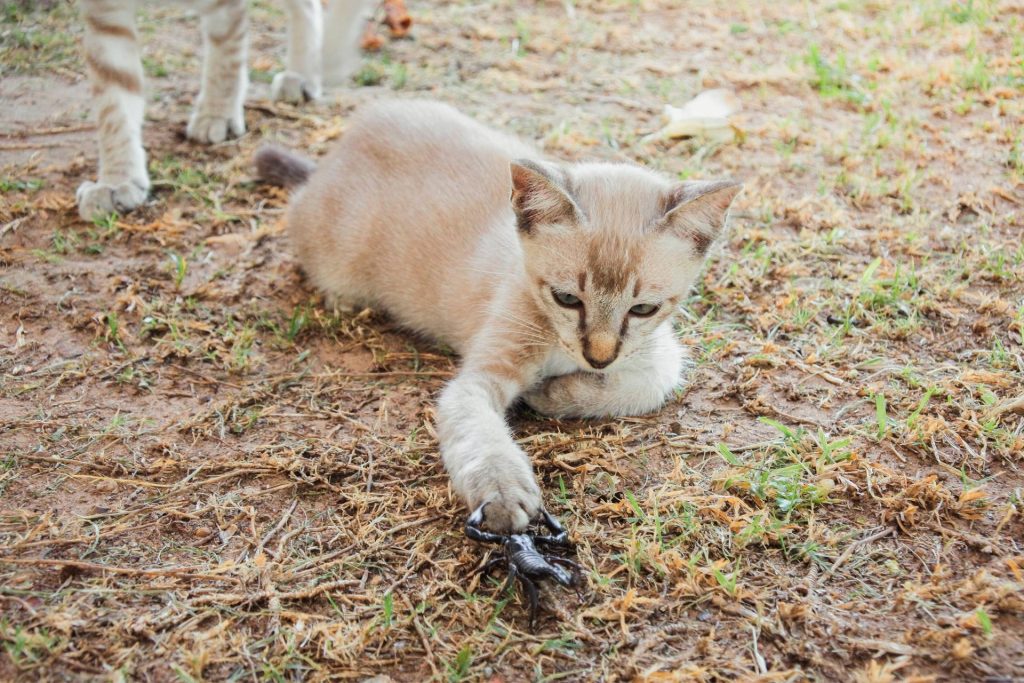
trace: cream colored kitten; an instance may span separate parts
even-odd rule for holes
[[[141,55],[135,28],[136,0],[80,0],[81,12],[85,26],[84,57],[90,73],[98,122],[99,172],[98,182],[84,181],[75,193],[81,217],[88,220],[115,211],[130,211],[145,201],[150,185],[142,139],[144,105]],[[182,0],[200,13],[204,47],[202,85],[185,133],[190,139],[204,143],[217,143],[245,132],[243,105],[248,81],[246,0]],[[321,0],[286,0],[285,5],[290,19],[286,70],[274,76],[272,95],[276,99],[296,102],[320,97],[323,72],[338,80],[347,76],[358,64],[358,42],[368,0],[331,0],[326,21],[322,20]]]
[[[261,151],[256,160],[263,177],[283,184],[306,183],[291,200],[287,229],[303,269],[336,305],[384,309],[401,324],[451,346],[463,357],[461,370],[440,396],[437,419],[442,458],[455,490],[472,509],[488,500],[487,524],[497,530],[522,529],[538,512],[543,501],[527,454],[515,443],[504,416],[518,397],[541,413],[557,416],[623,416],[657,410],[680,384],[684,354],[671,325],[678,306],[701,269],[708,247],[720,231],[740,184],[730,181],[676,183],[633,165],[600,163],[561,164],[544,160],[531,146],[482,126],[442,103],[395,101],[373,105],[356,115],[340,143],[317,167],[274,148]]]

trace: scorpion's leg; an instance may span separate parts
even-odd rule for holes
[[[483,574],[487,574],[492,569],[506,559],[503,555],[486,562],[483,566],[476,570],[477,573]]]
[[[507,540],[505,536],[488,532],[480,528],[484,518],[484,510],[488,503],[486,502],[473,512],[467,520],[465,528],[466,535],[471,539],[480,542],[495,543],[499,544]]]
[[[544,509],[541,512],[545,524],[554,535],[535,536],[533,541],[553,545],[567,546],[571,544],[568,541],[568,531],[561,525],[559,521]]]
[[[545,556],[545,560],[552,564],[567,566],[572,570],[572,580],[569,585],[573,587],[581,604],[586,600],[583,594],[583,587],[584,581],[580,580],[584,577],[584,571],[583,567],[574,561],[559,557],[551,556]]]
[[[515,564],[510,562],[508,566],[508,576],[499,591],[499,595],[503,594],[519,575],[519,571]]]
[[[576,562],[568,559],[555,556],[544,556],[544,559],[550,563],[566,566],[582,574],[584,570],[582,566]]]
[[[524,574],[520,574],[518,578],[527,596],[529,604],[529,621],[531,633],[535,630],[536,619],[538,607],[538,592],[536,586],[531,579]]]

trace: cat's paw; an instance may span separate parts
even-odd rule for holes
[[[190,139],[198,142],[213,144],[223,142],[229,138],[241,136],[245,131],[245,123],[243,114],[240,109],[237,113],[225,116],[198,112],[193,112],[186,129],[186,136]]]
[[[567,404],[562,396],[556,396],[554,389],[548,381],[538,387],[522,394],[520,398],[526,405],[538,414],[555,418],[568,417],[571,411],[571,406]]]
[[[580,416],[586,411],[582,403],[595,402],[597,397],[601,392],[605,377],[591,373],[576,372],[568,374],[547,378],[535,387],[523,393],[520,397],[523,402],[538,414],[556,418],[570,418]]]
[[[461,475],[462,494],[470,510],[474,510],[484,503],[488,503],[486,510],[485,526],[496,532],[507,532],[523,530],[538,515],[542,507],[542,497],[529,462],[524,453],[515,448],[515,453],[509,453],[502,457],[482,458]]]
[[[271,88],[272,98],[278,101],[283,101],[296,104],[318,99],[321,94],[320,84],[306,78],[297,72],[285,71],[279,73],[274,77]]]
[[[137,208],[145,201],[148,194],[148,182],[136,181],[128,181],[115,185],[85,181],[78,188],[76,192],[76,200],[81,218],[85,220],[91,220],[102,217],[114,212],[125,213]]]
[[[351,80],[357,71],[359,64],[358,60],[353,64],[345,64],[332,68],[326,66],[323,76],[323,83],[328,86],[346,86],[351,85]]]

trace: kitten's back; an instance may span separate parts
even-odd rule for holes
[[[486,128],[447,105],[434,102],[398,100],[371,105],[357,114],[342,139],[292,202],[288,218],[289,234],[300,263],[317,286],[340,304],[377,306],[387,310],[404,324],[460,349],[479,327],[479,318],[503,269],[518,263],[519,245],[515,237],[509,198],[511,187],[508,162],[517,157],[536,157],[538,152],[514,138]],[[488,270],[497,277],[482,277],[480,270]]]

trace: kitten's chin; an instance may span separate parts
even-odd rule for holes
[[[592,365],[580,355],[574,359],[580,372],[598,375],[605,375],[618,369],[620,365],[618,357],[608,365],[599,368]]]
[[[557,368],[556,374],[568,374],[574,372],[590,373],[596,375],[602,375],[617,368],[619,364],[619,359],[614,360],[611,364],[602,368],[596,368],[590,364],[582,354],[582,350],[569,347],[563,341],[560,350],[560,357],[556,364]]]

